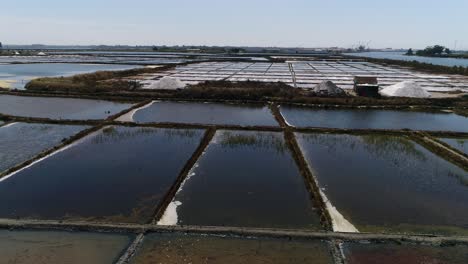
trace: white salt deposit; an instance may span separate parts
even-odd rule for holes
[[[182,203],[178,201],[172,201],[168,206],[165,211],[163,215],[159,221],[158,221],[157,225],[167,226],[176,225],[178,221],[177,207],[181,205],[182,205]]]
[[[384,96],[397,97],[404,97],[423,98],[427,98],[431,97],[431,94],[425,90],[419,85],[415,82],[411,81],[405,81],[387,87],[381,90],[380,94]]]
[[[344,94],[344,91],[331,81],[327,80],[329,81],[323,81],[315,86],[313,91],[319,94],[332,95]]]
[[[139,108],[131,110],[131,111],[117,118],[116,121],[123,122],[134,122],[134,121],[133,117],[136,112],[149,107],[159,101],[152,101],[152,102],[145,105]]]
[[[325,203],[327,210],[328,211],[332,221],[332,227],[334,232],[355,233],[359,233],[358,229],[352,224],[347,220],[345,218],[332,204],[328,199],[325,194],[321,191],[320,190],[320,194]]]
[[[145,87],[145,89],[171,90],[182,89],[186,87],[186,84],[183,82],[178,78],[171,77],[167,76],[166,76],[155,82],[150,84],[149,86]]]
[[[194,164],[194,165],[189,172],[186,179],[184,180],[177,191],[175,196],[171,203],[169,204],[160,220],[157,223],[157,225],[168,226],[173,226],[178,224],[178,220],[177,207],[182,206],[182,202],[175,200],[177,196],[177,194],[181,192],[186,183],[194,176],[196,175],[194,171],[199,167],[199,163],[198,162]],[[217,132],[215,135],[204,152],[200,155],[199,159],[201,159],[205,154],[210,146],[211,145],[216,143],[216,138],[220,137],[219,136]]]

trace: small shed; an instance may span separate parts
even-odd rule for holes
[[[377,77],[358,76],[354,76],[354,89],[355,93],[359,96],[370,97],[379,97],[379,86],[378,82]]]

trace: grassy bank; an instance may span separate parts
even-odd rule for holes
[[[119,71],[100,71],[92,73],[83,74],[67,77],[48,77],[35,79],[26,84],[25,89],[32,91],[53,91],[76,92],[88,93],[99,92],[130,91],[139,88],[139,83],[121,79],[128,77],[146,73],[153,73],[170,69],[175,66],[170,65],[168,66],[164,66],[157,68],[141,68]]]

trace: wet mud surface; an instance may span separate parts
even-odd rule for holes
[[[274,239],[245,239],[224,237],[197,236],[178,234],[152,234],[146,236],[142,247],[134,258],[132,263],[136,264],[177,263],[228,263],[237,264],[286,263],[290,264],[294,263],[329,264],[333,263],[327,244],[318,240],[311,241]]]

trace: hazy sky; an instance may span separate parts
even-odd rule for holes
[[[448,0],[444,1],[424,0],[287,0],[233,0],[229,1],[217,0],[83,0],[76,1],[55,0],[2,0],[0,11],[0,42],[12,44],[118,44],[141,45],[201,45],[283,46],[296,47],[336,46],[347,47],[370,41],[370,46],[374,48],[392,47],[397,48],[419,48],[434,44],[441,44],[453,48],[457,40],[457,47],[468,49],[468,0]]]

